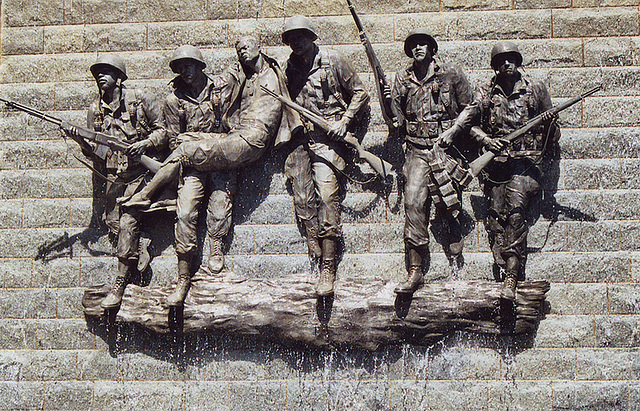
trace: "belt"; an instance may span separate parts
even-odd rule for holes
[[[452,121],[448,120],[442,121],[429,121],[407,122],[406,128],[408,136],[419,138],[435,138],[439,136],[442,132],[448,129],[452,126]]]

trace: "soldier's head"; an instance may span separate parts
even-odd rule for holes
[[[185,83],[190,85],[200,78],[204,76],[203,69],[207,66],[200,51],[200,50],[193,46],[189,45],[182,45],[176,49],[169,63],[170,67],[174,73],[178,74]]]
[[[103,92],[114,88],[121,85],[122,82],[128,78],[126,72],[126,67],[123,61],[118,56],[112,55],[101,55],[96,61],[95,63],[90,66],[90,70],[96,81],[98,86]]]
[[[282,36],[282,40],[284,44],[289,45],[295,55],[303,55],[309,52],[314,46],[314,41],[318,38],[311,22],[307,17],[300,15],[298,16],[294,16],[286,20],[285,23]]]
[[[246,65],[255,64],[260,55],[261,49],[259,44],[256,38],[249,36],[247,36],[240,39],[236,44],[236,50],[239,60],[242,65]]]
[[[437,52],[438,50],[438,44],[432,35],[425,29],[421,28],[412,31],[406,38],[404,44],[404,50],[406,55],[418,62],[426,61],[430,61]]]
[[[513,75],[517,73],[517,69],[521,66],[523,59],[520,52],[515,44],[509,41],[500,41],[493,46],[491,53],[491,66],[498,74],[505,75]]]

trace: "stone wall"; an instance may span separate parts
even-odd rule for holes
[[[424,409],[547,409],[640,410],[640,160],[640,13],[638,0],[362,0],[355,4],[388,76],[408,63],[401,44],[409,29],[426,25],[439,39],[441,60],[461,63],[475,86],[486,82],[492,73],[487,69],[489,50],[496,39],[515,39],[524,55],[527,74],[546,83],[556,103],[600,83],[605,90],[562,114],[561,160],[553,166],[541,206],[542,215],[530,231],[527,278],[551,280],[547,313],[535,338],[522,342],[458,334],[430,349],[394,348],[378,353],[308,353],[267,345],[202,338],[166,340],[123,329],[114,342],[85,321],[80,304],[84,286],[111,281],[116,264],[108,238],[98,225],[100,200],[94,203],[92,174],[72,156],[80,150],[64,140],[54,126],[15,112],[0,113],[0,404],[3,409]],[[167,64],[173,48],[187,42],[203,49],[210,71],[218,72],[236,57],[232,44],[242,35],[257,34],[270,54],[283,60],[289,52],[279,43],[284,17],[302,13],[314,16],[321,42],[347,55],[374,93],[370,69],[346,5],[342,0],[5,0],[1,2],[0,94],[83,125],[86,108],[97,92],[87,67],[102,53],[116,52],[125,58],[131,83],[165,94],[171,74]],[[248,277],[277,278],[309,267],[282,172],[283,155],[276,152],[241,176],[228,266]],[[398,281],[404,274],[401,201],[395,187],[386,203],[376,187],[364,189],[351,183],[343,203],[345,243],[339,278],[360,275]],[[463,279],[493,279],[484,225],[484,205],[477,183],[465,195],[465,207],[477,222],[466,239],[465,266],[456,276]],[[154,220],[155,254],[149,286],[168,285],[176,274],[169,214]],[[373,120],[365,144],[380,154],[386,135],[378,103],[372,102]],[[452,276],[441,247],[433,240],[430,279],[444,279]],[[388,158],[398,162],[397,147]]]

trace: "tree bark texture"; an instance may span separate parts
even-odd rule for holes
[[[447,335],[457,331],[468,331],[484,334],[527,334],[535,332],[541,318],[545,294],[550,288],[548,281],[528,281],[519,283],[516,302],[503,301],[499,297],[502,284],[484,281],[461,281],[427,284],[411,297],[398,297],[393,291],[397,283],[378,280],[353,278],[336,281],[335,297],[318,299],[314,293],[314,282],[309,274],[298,274],[276,279],[225,280],[221,277],[195,277],[183,308],[171,311],[164,301],[172,287],[157,288],[128,285],[119,312],[107,316],[100,304],[110,289],[106,286],[97,286],[86,289],[82,302],[86,317],[108,318],[112,321],[132,323],[155,333],[209,333],[243,338],[250,337],[291,346],[314,348],[354,348],[374,350],[386,345],[404,343],[430,345]]]

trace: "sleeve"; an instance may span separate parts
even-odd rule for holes
[[[549,93],[544,83],[537,81],[532,84],[533,93],[537,103],[539,114],[551,109],[553,106]],[[554,143],[560,140],[560,130],[555,120],[549,124],[545,124],[543,128],[543,132],[545,135],[549,135],[551,140],[548,142]]]
[[[468,81],[466,76],[460,67],[456,66],[454,70],[455,74],[454,87],[456,98],[458,106],[458,112],[460,112],[471,102],[472,96],[471,88]]]
[[[149,133],[146,138],[152,143],[154,148],[158,150],[164,148],[167,144],[167,134],[164,129],[162,107],[161,99],[146,92],[141,92],[140,103],[142,106],[142,110]]]
[[[401,77],[400,72],[396,73],[391,93],[392,103],[392,107],[397,115],[398,119],[398,127],[401,128],[405,125],[406,118],[404,109],[406,105],[406,98],[407,90]]]
[[[357,113],[367,105],[370,99],[369,95],[359,77],[347,60],[341,57],[335,60],[334,66],[336,67],[337,75],[339,81],[344,93],[346,93],[350,102],[343,116],[347,118],[349,122],[355,117]]]
[[[177,137],[181,132],[181,124],[179,102],[178,98],[172,93],[165,100],[163,108],[163,120],[166,137],[170,149],[173,150],[178,147]]]
[[[480,113],[482,112],[486,94],[485,96],[484,90],[478,89],[463,107],[456,119],[454,122],[464,130],[468,130],[475,125],[479,125],[480,119]]]

